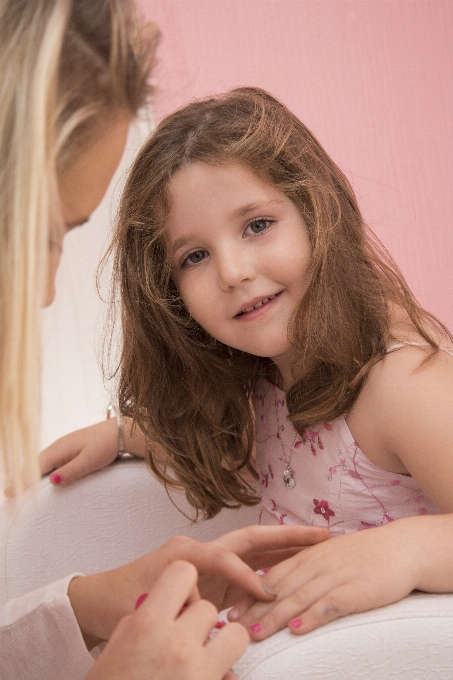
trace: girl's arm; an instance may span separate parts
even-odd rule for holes
[[[93,425],[73,432],[60,438],[40,453],[40,466],[42,475],[53,471],[50,480],[53,484],[64,486],[90,473],[105,467],[115,460],[118,454],[119,436],[116,418],[112,418]],[[134,456],[144,458],[146,449],[145,438],[141,430],[137,427],[132,428],[132,420],[123,416],[124,447],[126,451]]]
[[[266,574],[265,580],[278,594],[274,604],[253,603],[250,597],[238,602],[230,616],[247,626],[256,640],[262,639],[288,625],[293,633],[305,633],[327,622],[344,615],[378,607],[398,601],[415,589],[431,592],[453,592],[453,358],[443,351],[421,366],[421,362],[426,355],[421,349],[408,347],[389,355],[372,369],[369,378],[348,418],[348,423],[359,446],[372,461],[396,472],[409,472],[445,515],[417,516],[396,520],[386,525],[332,538],[322,544],[308,549],[276,566]]]
[[[73,432],[58,439],[39,454],[41,475],[51,472],[50,481],[61,486],[68,485],[92,472],[102,469],[114,461],[118,455],[119,436],[116,418],[112,417],[107,420]],[[122,416],[122,423],[124,438],[124,447],[127,453],[144,459],[146,451],[146,444],[144,435],[138,426],[132,428],[132,419]],[[250,398],[251,410],[254,414],[252,403]],[[7,488],[6,495],[11,495]],[[253,463],[255,459],[254,453],[252,459]]]

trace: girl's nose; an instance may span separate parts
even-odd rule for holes
[[[256,264],[251,253],[245,252],[240,248],[221,252],[219,256],[217,264],[217,270],[220,287],[224,290],[228,290],[234,287],[238,287],[242,283],[246,281],[253,281],[256,276]]]

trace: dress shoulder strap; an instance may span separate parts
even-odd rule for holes
[[[402,342],[396,343],[387,348],[387,353],[405,346],[416,346],[418,347],[429,346],[429,343],[425,343],[409,341],[405,341],[407,342]],[[442,347],[439,347],[440,350],[445,352],[452,356],[453,356],[453,351]]]

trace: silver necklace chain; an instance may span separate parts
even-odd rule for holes
[[[293,468],[291,466],[291,460],[296,440],[298,436],[297,431],[294,437],[289,452],[289,457],[286,453],[281,434],[285,427],[280,425],[277,400],[276,398],[275,402],[277,426],[277,438],[279,439],[282,451],[282,455],[278,458],[284,463],[285,467],[283,473],[283,482],[288,489],[294,488],[296,484]]]

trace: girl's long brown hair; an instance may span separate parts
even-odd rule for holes
[[[258,500],[244,472],[254,472],[250,461],[254,440],[254,425],[250,399],[257,376],[269,373],[270,361],[232,349],[214,340],[188,314],[171,277],[164,227],[171,208],[168,191],[169,181],[178,169],[197,160],[213,165],[242,163],[294,201],[307,225],[312,247],[312,262],[307,289],[288,332],[290,340],[297,351],[294,370],[295,383],[287,395],[290,420],[301,435],[308,426],[334,419],[347,411],[355,400],[370,368],[385,355],[391,336],[391,306],[404,310],[433,353],[439,349],[433,332],[436,328],[450,337],[447,330],[415,301],[395,263],[363,222],[351,185],[309,130],[282,103],[258,88],[240,88],[220,96],[192,103],[163,120],[136,158],[122,198],[115,242],[114,277],[121,297],[124,344],[120,361],[119,388],[120,407],[148,435],[148,463],[155,474],[169,486],[184,487],[189,503],[210,518],[223,507],[254,503]]]

